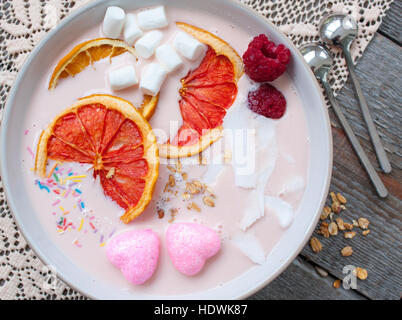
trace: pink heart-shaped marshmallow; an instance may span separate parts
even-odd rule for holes
[[[150,229],[143,230],[133,230],[122,233],[115,236],[107,243],[106,252],[108,258],[112,264],[121,269],[124,276],[128,281],[136,285],[146,282],[153,274],[157,266],[159,255],[159,237]]]
[[[190,223],[177,223],[169,226],[166,233],[166,242],[169,255],[175,267],[182,273],[188,276],[194,275],[200,272],[204,265],[207,259],[215,255],[220,250],[220,239],[217,233],[213,230],[200,224]]]

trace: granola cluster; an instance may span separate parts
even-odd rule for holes
[[[197,213],[202,212],[202,206],[215,207],[216,196],[212,188],[196,179],[190,179],[187,173],[183,171],[183,167],[180,161],[173,165],[167,165],[167,168],[170,172],[169,176],[163,191],[164,194],[161,202],[157,207],[157,214],[160,219],[164,218],[166,214],[170,214],[168,222],[172,223],[181,208],[172,207],[168,208],[168,203],[174,198],[180,196],[185,204],[184,206],[187,210],[197,212]]]

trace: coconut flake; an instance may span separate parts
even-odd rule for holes
[[[304,178],[300,176],[295,176],[293,177],[292,177],[283,183],[280,193],[281,195],[295,192],[300,191],[304,188],[305,185]]]
[[[281,199],[281,198],[270,196],[266,196],[264,197],[265,203],[265,207],[276,215],[279,221],[281,227],[284,229],[288,228],[291,224],[292,223],[294,214],[292,206],[287,202]]]
[[[243,233],[235,235],[231,240],[237,248],[239,248],[242,252],[244,254],[252,261],[257,264],[264,264],[266,259],[265,253],[260,242],[254,235],[247,233]]]
[[[274,128],[270,128],[271,132],[266,131],[266,135],[265,148],[260,148],[257,152],[256,166],[255,170],[256,184],[255,189],[250,192],[250,202],[252,205],[245,210],[244,215],[240,223],[241,230],[246,230],[259,219],[264,216],[265,205],[264,204],[264,194],[266,185],[275,167],[277,155],[277,146],[274,134]]]

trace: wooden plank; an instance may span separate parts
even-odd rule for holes
[[[363,216],[369,219],[371,233],[365,237],[361,235],[362,230],[357,228],[358,235],[352,239],[345,239],[342,234],[326,239],[321,236],[317,236],[323,244],[323,251],[315,255],[308,245],[302,251],[303,256],[329,270],[336,277],[342,277],[342,270],[345,265],[349,264],[368,269],[368,278],[364,281],[359,281],[357,290],[365,296],[375,299],[399,299],[402,291],[401,247],[402,239],[402,223],[401,219],[402,205],[402,160],[402,137],[401,130],[402,108],[401,86],[402,88],[400,57],[402,50],[399,46],[381,35],[377,34],[358,63],[357,70],[365,94],[376,124],[390,157],[394,172],[388,175],[380,174],[390,194],[386,200],[382,200],[376,196],[367,175],[361,166],[341,128],[333,129],[334,149],[334,166],[331,190],[342,193],[348,199],[347,210],[338,215],[348,222]],[[349,80],[337,98],[345,111],[346,115],[373,164],[379,168],[350,80]],[[349,257],[341,257],[340,250],[347,245],[351,245],[355,252]],[[331,117],[334,123],[338,122],[332,113]]]
[[[401,45],[402,41],[401,31],[402,27],[402,0],[395,0],[391,5],[385,16],[383,21],[378,31],[383,35],[400,45]]]
[[[306,262],[302,257],[297,257],[292,263],[283,273],[270,284],[249,298],[252,300],[265,300],[269,299],[276,300],[294,300],[298,299],[303,300],[311,300],[315,299],[328,300],[361,300],[366,298],[353,290],[346,290],[341,287],[336,290],[333,286],[333,282],[337,279],[330,275],[323,277],[318,274],[311,263]]]

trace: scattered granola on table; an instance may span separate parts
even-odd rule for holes
[[[357,221],[353,219],[348,222],[339,216],[342,211],[346,210],[347,199],[341,193],[330,192],[329,196],[331,197],[332,202],[329,206],[325,206],[320,216],[321,223],[316,233],[326,238],[329,238],[336,235],[341,232],[343,233],[345,239],[352,239],[357,235],[357,231],[351,231],[356,227],[362,229],[362,236],[367,236],[370,232],[369,228],[370,221],[363,217],[358,218]],[[318,253],[322,250],[323,246],[317,237],[313,236],[310,240],[310,245],[313,252]],[[353,271],[359,280],[365,280],[368,276],[367,270],[360,267],[358,267]],[[353,248],[349,245],[342,248],[340,252],[343,257],[348,257],[353,255]],[[329,274],[325,270],[315,265],[315,269],[319,275],[326,276]],[[333,282],[333,288],[339,288],[342,281],[338,279]],[[335,219],[334,213],[337,215]]]
[[[315,237],[312,237],[310,240],[310,245],[313,251],[316,253],[320,252],[322,249],[322,245],[320,241]]]
[[[351,232],[346,232],[344,233],[344,237],[347,239],[351,239],[355,237],[356,236],[356,232],[354,231],[349,231]]]
[[[333,287],[337,289],[340,287],[341,282],[342,281],[338,279],[333,282]]]
[[[353,250],[352,247],[348,246],[347,246],[345,247],[341,250],[341,252],[342,256],[347,257],[347,256],[351,256],[353,254]]]
[[[367,229],[370,222],[365,218],[362,217],[358,219],[358,224],[361,229]]]
[[[367,270],[360,267],[357,267],[354,271],[354,272],[356,275],[360,280],[364,280],[368,277],[368,273]]]

